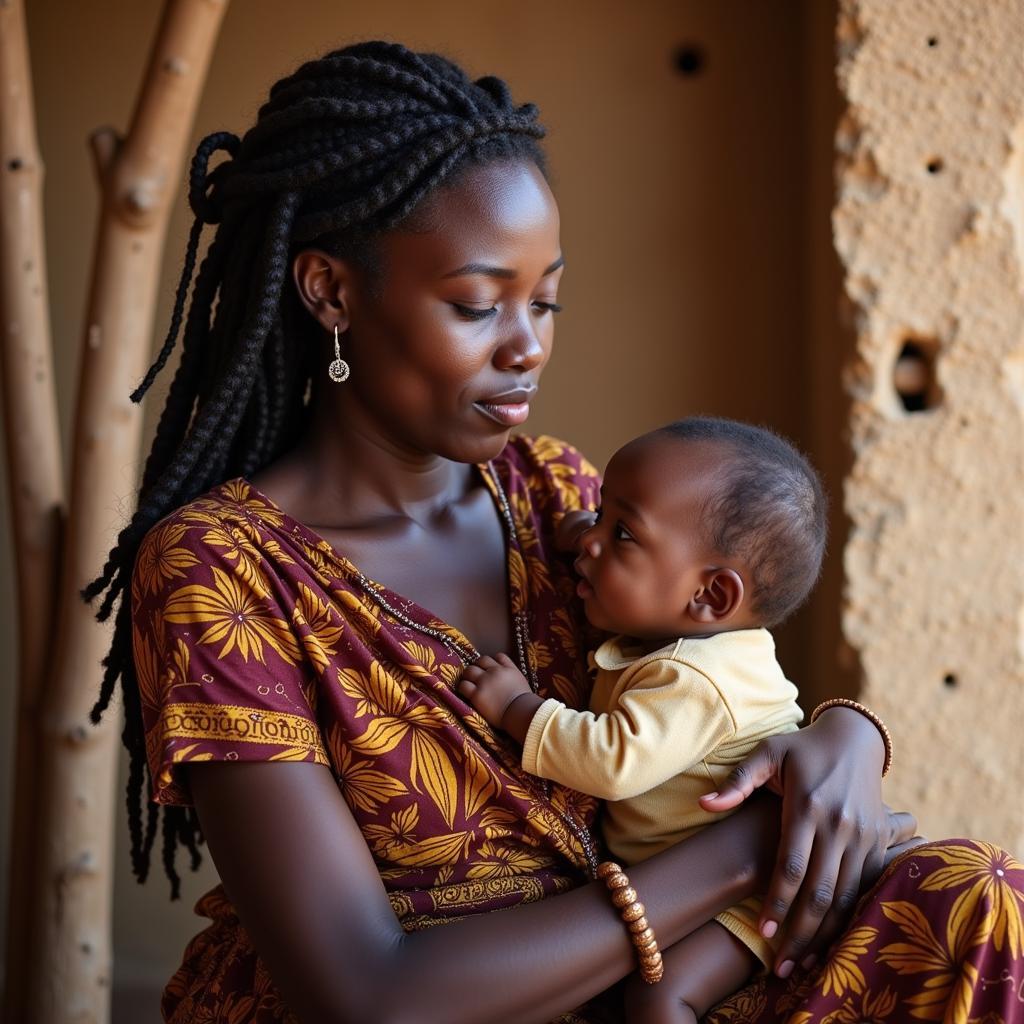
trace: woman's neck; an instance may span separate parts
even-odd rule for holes
[[[472,466],[401,447],[357,414],[344,415],[333,409],[326,415],[322,407],[315,410],[306,433],[294,449],[254,476],[252,483],[296,518],[309,524],[357,525],[398,515],[423,523],[466,495],[472,484]]]

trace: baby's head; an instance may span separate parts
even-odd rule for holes
[[[601,629],[650,640],[777,625],[803,604],[818,576],[825,547],[827,500],[819,478],[807,460],[786,441],[768,430],[725,419],[694,417],[681,420],[631,441],[613,455],[605,474],[598,522],[584,534],[577,568],[583,578],[579,588],[589,620]]]

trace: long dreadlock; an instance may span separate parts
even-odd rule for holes
[[[242,138],[220,131],[201,140],[191,164],[187,199],[194,215],[167,336],[153,364],[131,397],[140,402],[182,338],[182,352],[144,469],[137,510],[120,534],[99,576],[82,591],[86,601],[104,595],[97,617],[102,621],[115,612],[115,629],[92,719],[98,723],[120,678],[125,710],[122,739],[130,755],[127,800],[133,873],[144,882],[162,816],[162,856],[173,899],[181,892],[174,859],[180,844],[190,852],[192,869],[198,866],[201,834],[193,809],[145,804],[143,793],[150,784],[138,684],[131,651],[131,602],[124,597],[143,536],[164,516],[228,478],[251,475],[295,443],[305,424],[314,344],[309,342],[311,321],[285,284],[291,259],[300,247],[316,247],[370,267],[375,237],[407,220],[429,194],[452,180],[465,166],[501,159],[529,159],[544,169],[537,140],[545,134],[533,105],[515,106],[504,82],[491,76],[472,82],[461,69],[437,55],[414,53],[397,44],[370,42],[348,47],[306,64],[273,86],[253,128]],[[195,274],[203,226],[216,225],[216,232]],[[211,171],[209,161],[220,150],[229,156]]]

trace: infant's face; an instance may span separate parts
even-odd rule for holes
[[[701,513],[720,464],[720,455],[711,444],[687,442],[657,434],[640,437],[615,453],[606,470],[602,492],[602,505],[597,523],[585,533],[576,567],[583,579],[578,588],[589,621],[600,629],[645,639],[659,639],[703,632],[687,613],[688,603],[701,586],[701,573],[722,564],[706,542]]]

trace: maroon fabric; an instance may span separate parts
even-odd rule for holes
[[[244,480],[232,480],[179,510],[151,531],[140,550],[132,585],[134,645],[155,801],[172,804],[189,803],[182,763],[211,760],[305,760],[330,766],[373,854],[397,915],[406,929],[422,928],[466,914],[499,909],[567,890],[584,879],[586,862],[579,837],[563,823],[566,811],[586,827],[593,823],[598,801],[555,784],[544,788],[520,767],[520,752],[508,738],[492,729],[453,690],[464,663],[445,643],[397,620],[385,606],[469,649],[460,631],[384,587],[359,580],[357,569],[314,532],[292,519]],[[498,502],[495,473],[510,506],[516,532],[507,552],[511,611],[525,615],[530,639],[527,653],[543,696],[554,696],[575,707],[585,707],[589,690],[583,620],[569,558],[554,552],[554,529],[564,512],[598,504],[599,476],[572,448],[548,438],[518,438],[489,466],[478,470]],[[215,890],[197,909],[216,923],[192,947],[169,992],[164,1011],[183,1021],[201,1012],[224,1013],[265,981],[222,890]],[[238,970],[249,980],[227,983],[225,972]]]
[[[905,1024],[916,1021],[940,1021],[946,1024],[1010,1024],[1024,1020],[1024,866],[996,847],[978,841],[948,840],[913,849],[891,865],[872,893],[863,899],[848,930],[814,972],[799,972],[786,981],[766,975],[718,1006],[705,1019],[708,1024]]]

